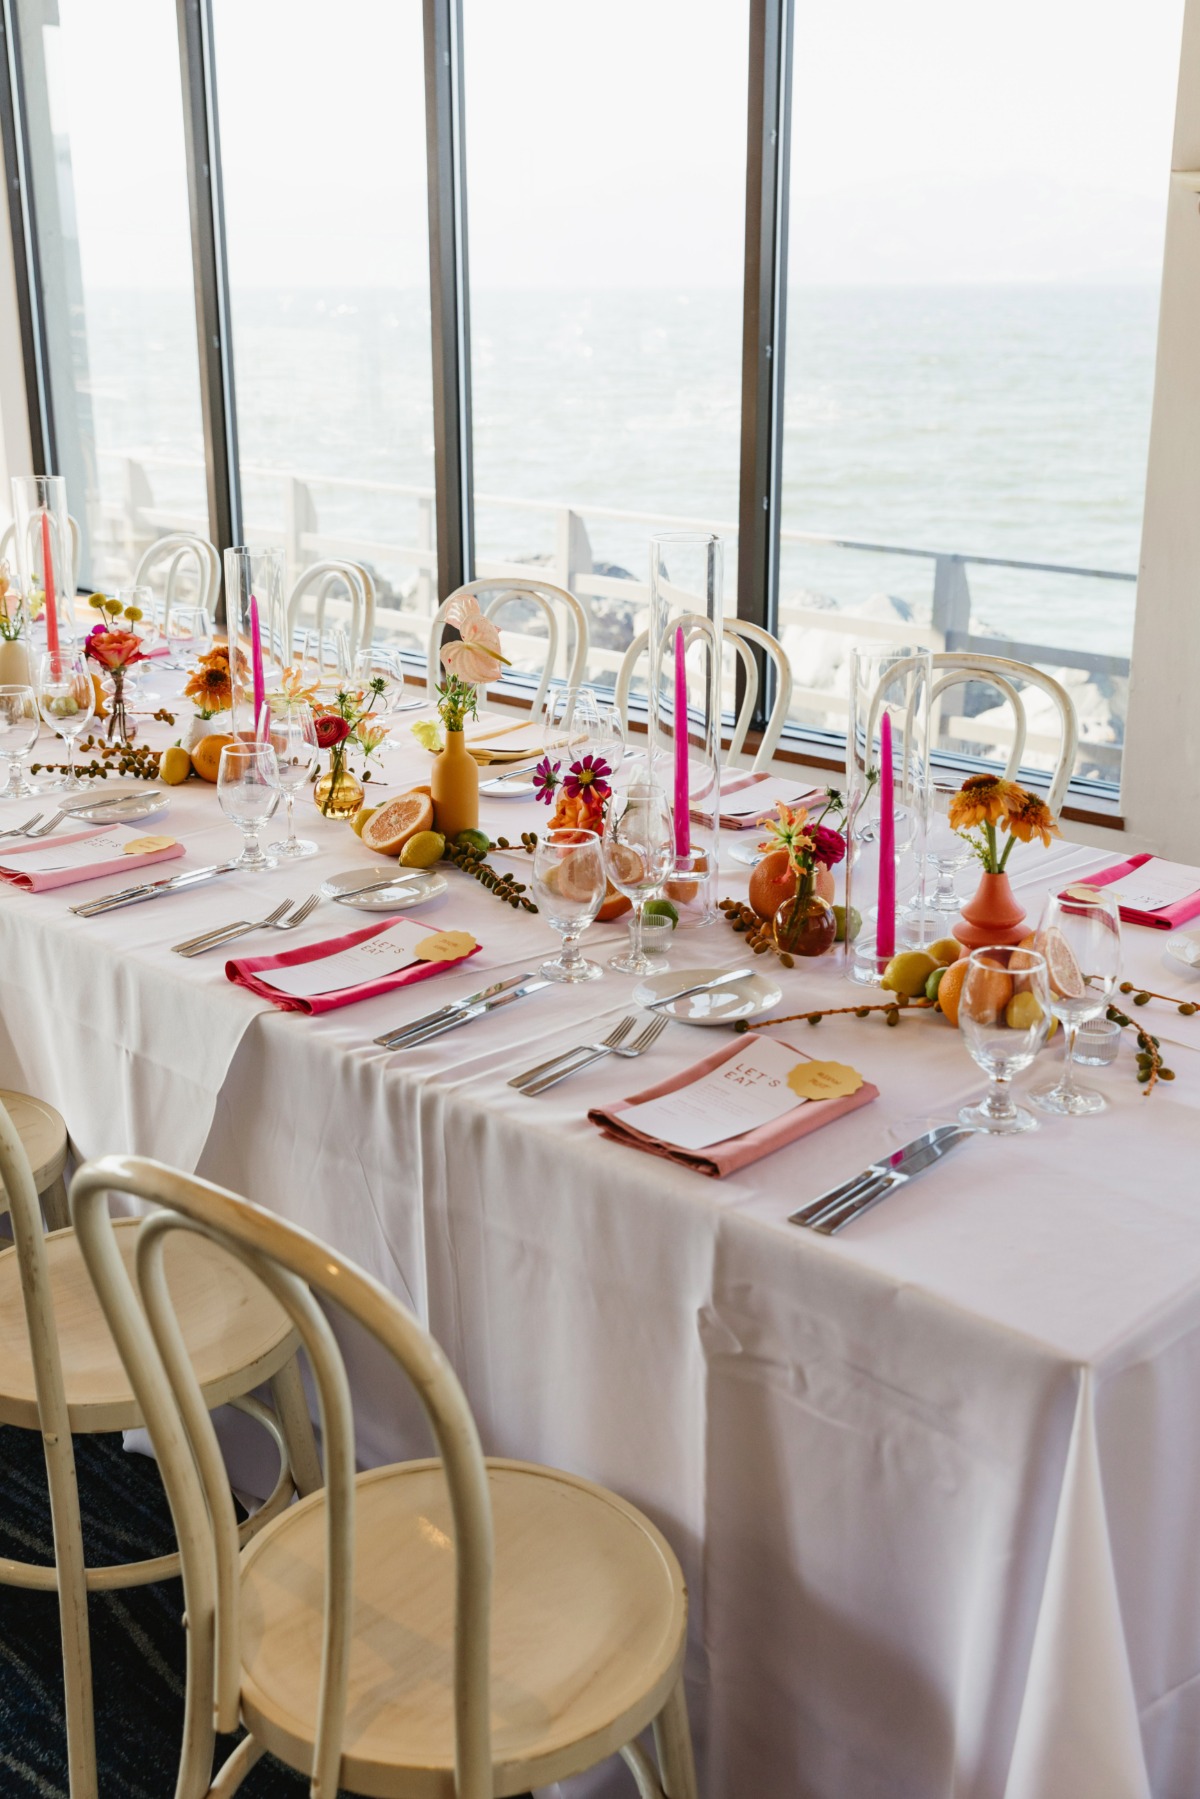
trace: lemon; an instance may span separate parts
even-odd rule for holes
[[[1005,1022],[1008,1027],[1017,1030],[1026,1030],[1036,1027],[1045,1014],[1035,994],[1029,991],[1023,991],[1014,994],[1005,1008]]]
[[[454,840],[458,847],[470,847],[482,854],[487,854],[491,847],[491,842],[486,832],[475,828],[470,828],[459,832]]]
[[[159,764],[159,777],[165,784],[172,785],[180,784],[187,780],[192,772],[192,763],[188,752],[176,743],[162,752]]]
[[[644,909],[646,916],[664,916],[670,920],[673,930],[678,923],[679,917],[676,907],[668,900],[662,899],[653,899],[648,901]]]
[[[417,833],[406,842],[400,852],[399,861],[404,867],[428,868],[441,858],[445,849],[445,837],[434,830],[425,830]]]
[[[378,808],[374,806],[363,805],[351,820],[351,828],[360,838],[364,827]]]
[[[841,942],[846,940],[846,914],[844,905],[835,905],[833,909],[836,922],[836,932],[835,941]],[[857,937],[861,929],[861,916],[858,910],[852,907],[850,911],[850,941],[853,942]]]
[[[935,962],[943,966],[947,966],[959,959],[963,952],[961,944],[955,939],[950,937],[938,940],[930,945],[928,952]]]
[[[938,967],[929,975],[925,987],[925,999],[936,1002],[940,985],[946,971],[944,967]]]
[[[929,977],[938,965],[928,953],[916,949],[896,954],[888,964],[880,983],[883,988],[914,998],[923,994]]]

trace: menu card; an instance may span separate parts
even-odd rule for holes
[[[437,959],[436,950],[441,938],[431,937],[428,927],[411,921],[398,921],[384,933],[356,943],[331,955],[288,967],[276,968],[261,976],[272,987],[294,998],[312,998],[322,994],[341,991],[388,978],[422,961]],[[434,955],[424,955],[419,952],[427,945],[434,945]],[[474,939],[463,937],[467,949],[474,947]],[[458,956],[467,952],[459,947]]]
[[[0,866],[10,867],[21,874],[48,873],[87,868],[110,862],[126,853],[127,846],[139,844],[138,854],[146,841],[144,832],[135,827],[115,826],[98,830],[86,835],[68,832],[58,839],[0,845]],[[172,839],[158,839],[158,847],[171,847]]]
[[[1200,869],[1154,857],[1149,859],[1116,880],[1106,884],[1106,890],[1115,894],[1120,905],[1142,911],[1160,911],[1190,897],[1200,891]]]
[[[788,1082],[797,1065],[797,1053],[784,1044],[760,1037],[750,1040],[744,1052],[720,1064],[694,1082],[658,1098],[630,1106],[623,1114],[623,1122],[651,1137],[685,1150],[701,1149],[771,1123],[806,1102]]]

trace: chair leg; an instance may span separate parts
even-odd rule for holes
[[[297,1358],[293,1356],[271,1381],[272,1396],[286,1445],[293,1479],[302,1497],[321,1489],[325,1483],[312,1424],[301,1380]]]
[[[697,1799],[696,1777],[682,1673],[680,1678],[653,1726],[656,1747],[663,1787],[668,1799]]]
[[[235,1749],[222,1766],[209,1788],[208,1799],[229,1799],[240,1787],[246,1776],[265,1753],[265,1747],[248,1735]]]
[[[70,1799],[97,1799],[97,1784],[90,1647],[87,1608],[86,1569],[82,1539],[76,1469],[70,1435],[42,1435],[49,1490],[58,1589],[63,1660]]]
[[[61,1175],[40,1196],[41,1203],[47,1227],[51,1231],[67,1227],[70,1223],[70,1217],[67,1191],[64,1179]]]

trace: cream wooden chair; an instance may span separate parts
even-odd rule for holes
[[[760,681],[754,646],[761,647],[774,666],[775,676],[775,696],[767,725],[751,766],[751,773],[765,773],[770,767],[789,713],[793,688],[793,677],[790,660],[781,643],[761,626],[739,619],[729,619],[723,622],[723,639],[733,646],[744,672],[744,694],[730,741],[723,754],[730,766],[742,755],[758,698]],[[637,664],[648,653],[649,629],[637,634],[626,651],[615,684],[614,701],[627,738],[629,729],[629,694]],[[703,622],[697,617],[695,630],[688,637],[689,644],[698,634]],[[671,628],[682,622],[676,617]]]
[[[184,603],[179,591],[180,580],[190,564],[195,586],[195,594],[189,594],[186,604],[202,606],[210,619],[214,619],[221,583],[221,558],[215,546],[203,536],[190,533],[172,533],[156,539],[140,557],[132,585],[149,585],[155,589],[161,578],[163,591],[163,633],[169,632],[172,607]]]
[[[21,1093],[0,1089],[0,1104],[7,1112],[28,1164],[47,1226],[52,1230],[63,1228],[70,1223],[64,1172],[68,1156],[69,1140],[65,1122],[59,1113],[43,1101]],[[0,1170],[0,1216],[9,1211],[9,1204],[2,1174]]]
[[[344,560],[323,560],[310,565],[298,577],[287,598],[285,644],[289,658],[300,622],[305,597],[313,597],[315,612],[315,629],[319,637],[324,633],[327,606],[330,598],[340,588],[349,605],[349,616],[346,622],[338,621],[339,628],[345,630],[352,668],[360,650],[370,647],[373,641],[376,595],[374,581],[362,564]]]
[[[190,1661],[179,1795],[228,1799],[266,1749],[311,1778],[310,1795],[331,1799],[337,1790],[414,1799],[491,1799],[563,1779],[621,1751],[644,1799],[696,1799],[682,1672],[686,1633],[686,1591],[675,1556],[657,1529],[629,1504],[589,1482],[536,1465],[483,1457],[472,1416],[455,1375],[429,1334],[378,1282],[307,1233],[224,1191],[144,1159],[109,1157],[81,1168],[71,1185],[71,1207],[83,1253],[151,1433],[183,1549]],[[202,1246],[235,1255],[267,1285],[299,1331],[317,1383],[326,1459],[326,1488],[279,1515],[238,1559],[233,1510],[214,1433],[184,1349],[162,1266],[180,1232],[193,1253]],[[319,1299],[332,1302],[379,1339],[416,1388],[441,1457],[355,1473],[352,1413],[346,1371]],[[112,1189],[161,1205],[140,1228],[132,1271],[105,1203]],[[249,1733],[210,1785],[214,1729],[230,1733],[241,1721]],[[633,1739],[653,1723],[661,1773]]]
[[[532,601],[547,619],[546,656],[531,707],[535,717],[539,715],[549,684],[557,669],[560,634],[559,612],[564,613],[567,627],[567,688],[577,688],[585,682],[589,648],[589,632],[586,612],[577,598],[565,589],[548,582],[532,579],[491,577],[465,584],[441,603],[431,623],[427,657],[427,686],[431,697],[444,676],[440,658],[446,612],[453,601],[467,594],[476,597],[484,614],[492,618],[514,601]],[[534,641],[526,637],[525,645]]]
[[[49,1488],[56,1563],[46,1566],[0,1557],[0,1584],[58,1593],[62,1636],[71,1799],[96,1799],[97,1787],[86,1594],[140,1585],[179,1575],[180,1556],[172,1554],[133,1564],[85,1566],[71,1435],[139,1428],[144,1419],[89,1281],[75,1232],[69,1226],[44,1236],[31,1165],[7,1108],[0,1104],[0,1179],[10,1211],[15,1246],[0,1253],[0,1423],[42,1432]],[[322,1477],[296,1359],[298,1338],[285,1312],[244,1267],[207,1241],[176,1245],[168,1275],[188,1353],[193,1359],[205,1406],[232,1403],[266,1428],[280,1453],[280,1474],[270,1500],[238,1533],[244,1543],[257,1534],[300,1492],[313,1492]],[[125,1218],[114,1225],[110,1239],[118,1254],[131,1262],[144,1221]],[[263,1382],[270,1382],[277,1414],[249,1395]]]

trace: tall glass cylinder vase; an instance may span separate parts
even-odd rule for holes
[[[924,943],[927,931],[925,898],[932,683],[931,651],[918,646],[893,646],[875,642],[855,645],[851,652],[846,774],[848,852],[844,867],[847,973],[856,982],[875,985],[898,949]]]
[[[649,764],[672,799],[676,865],[663,886],[663,895],[676,906],[680,925],[702,923],[717,916],[719,865],[719,801],[721,764],[723,624],[723,543],[716,534],[702,533],[666,533],[651,540],[649,655]]]
[[[274,675],[279,666],[271,655],[272,644],[284,646],[283,558],[277,549],[255,552],[242,545],[224,551],[225,603],[225,627],[230,647],[230,670],[232,701],[232,729],[235,736],[247,731],[252,739],[256,729],[254,695],[256,655],[252,629],[252,614],[256,609],[258,622],[258,658],[265,682],[268,667]]]
[[[32,475],[11,477],[16,575],[24,598],[27,617],[42,620],[46,650],[53,654],[76,647],[78,632],[74,601],[75,579],[73,542],[68,512],[65,481],[59,476]]]

